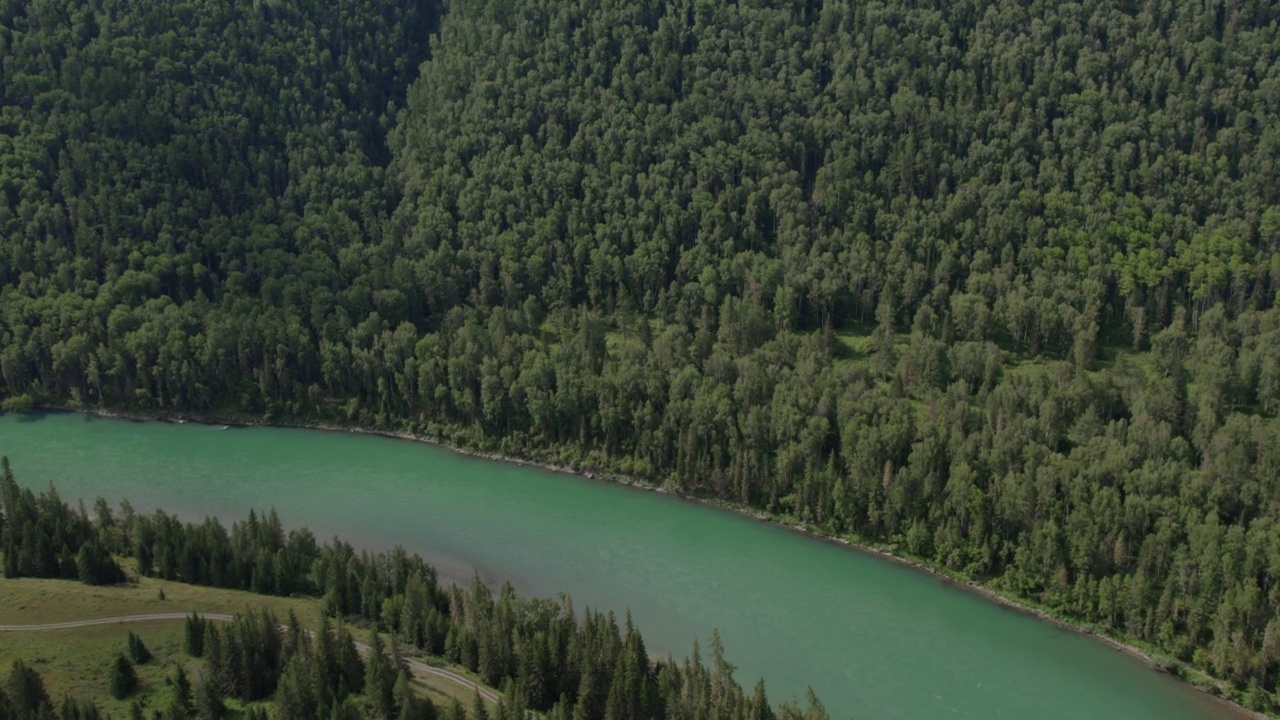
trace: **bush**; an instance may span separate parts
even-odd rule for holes
[[[0,411],[7,412],[23,412],[31,410],[34,406],[34,402],[32,398],[29,394],[24,393],[20,395],[7,398],[0,403]]]

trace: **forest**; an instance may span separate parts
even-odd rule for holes
[[[418,2],[5,0],[0,6],[0,396],[9,411],[41,404],[406,430],[464,446],[640,479],[885,548],[1018,599],[1221,679],[1250,708],[1280,708],[1280,166],[1280,6],[1257,0],[1018,2],[603,0],[591,3],[509,0]],[[28,559],[40,566],[69,557],[54,544]]]
[[[247,590],[261,594],[323,597],[321,623],[315,634],[304,631],[294,615],[283,622],[267,611],[244,613],[223,627],[192,613],[184,627],[185,653],[204,660],[201,681],[173,678],[184,701],[158,712],[154,720],[215,719],[222,717],[225,698],[274,701],[274,719],[301,720],[318,717],[344,720],[526,720],[534,711],[550,720],[675,720],[712,717],[727,720],[829,720],[826,711],[810,690],[805,709],[789,701],[774,709],[760,679],[749,693],[733,678],[734,666],[725,660],[718,632],[709,639],[710,663],[705,663],[696,640],[687,660],[651,657],[629,615],[621,625],[615,614],[576,609],[568,593],[554,599],[522,597],[507,583],[496,595],[475,578],[468,588],[441,585],[434,568],[398,547],[389,552],[358,552],[340,540],[320,545],[306,527],[285,532],[277,513],[254,514],[228,529],[215,519],[186,524],[158,509],[153,515],[137,514],[126,500],[117,512],[100,498],[93,511],[71,508],[51,489],[38,495],[18,484],[7,457],[0,458],[0,528],[6,577],[60,577],[59,570],[14,571],[12,554],[40,556],[35,547],[78,542],[102,547],[110,556],[133,557],[139,574],[199,585]],[[406,650],[429,653],[463,666],[503,693],[492,714],[476,695],[473,707],[438,708],[410,691],[402,659]],[[92,698],[67,698],[57,716],[37,672],[18,661],[0,692],[0,720],[97,720]],[[142,641],[132,634],[111,675],[111,693],[120,699],[130,696],[132,665],[151,658]],[[367,655],[361,658],[346,623],[355,621],[374,630]]]

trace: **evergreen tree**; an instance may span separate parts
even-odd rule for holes
[[[393,694],[398,720],[436,720],[436,709],[430,698],[416,696],[413,691],[408,672],[402,668],[398,674],[393,690]]]
[[[101,714],[95,704],[91,701],[78,699],[68,695],[63,698],[58,714],[61,720],[100,720]]]
[[[137,690],[139,682],[134,666],[123,654],[118,654],[112,665],[109,676],[109,689],[112,696],[120,701],[127,697]]]
[[[460,701],[455,698],[454,699],[451,704],[448,716],[448,720],[467,720],[467,713]],[[480,718],[474,718],[471,720],[480,720]]]
[[[483,699],[477,690],[473,696],[470,720],[489,720],[489,714]]]
[[[6,697],[14,717],[20,720],[39,717],[52,712],[52,703],[39,674],[20,660],[15,660],[11,666],[6,685]]]
[[[127,640],[127,645],[126,650],[129,657],[135,665],[145,664],[153,658],[152,654],[140,638],[134,632],[129,632]]]
[[[204,656],[204,644],[207,622],[193,611],[187,618],[184,625],[184,650],[190,656],[199,658]]]
[[[19,577],[17,542],[11,537],[6,537],[4,547],[4,577],[9,578],[14,578]]]
[[[371,704],[374,715],[385,720],[391,720],[395,712],[395,703],[393,692],[396,679],[394,661],[386,656],[386,651],[380,634],[375,630],[371,636],[365,662],[364,695]]]
[[[189,677],[181,664],[176,664],[174,670],[172,681],[174,692],[174,698],[173,702],[179,716],[185,718],[193,712],[193,691]]]
[[[226,713],[226,708],[223,699],[223,693],[211,675],[197,685],[195,693],[195,707],[197,715],[201,720],[220,720]]]

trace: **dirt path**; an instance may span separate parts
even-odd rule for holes
[[[153,613],[33,625],[0,625],[0,633],[7,632],[44,631],[74,629],[92,626],[159,621],[183,620],[190,617],[191,613]],[[497,693],[460,674],[441,668],[435,667],[411,658],[401,658],[413,672],[439,677],[476,691],[487,701],[497,703],[500,698]],[[233,615],[218,613],[196,613],[201,619],[230,622],[234,619]],[[356,641],[357,650],[363,654],[369,653],[369,645]]]

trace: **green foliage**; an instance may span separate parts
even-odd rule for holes
[[[6,458],[4,474],[0,476],[0,545],[4,550],[4,571],[6,577],[77,577],[84,583],[93,585],[118,583],[124,580],[124,573],[106,548],[97,541],[93,525],[83,510],[76,512],[64,503],[53,488],[37,497],[29,489],[17,487],[9,470]]]
[[[19,659],[12,664],[6,683],[1,704],[6,704],[15,720],[33,720],[52,716],[52,703],[41,679],[38,673]]]
[[[263,613],[240,615],[232,624],[221,628],[213,624],[206,625],[205,656],[208,675],[220,692],[247,702],[265,699],[275,692],[281,670],[288,658],[284,655],[278,620],[265,610]]]
[[[63,700],[58,713],[61,720],[101,720],[102,715],[92,701],[78,699],[68,695]]]
[[[212,675],[204,679],[196,688],[195,697],[196,715],[201,720],[219,720],[226,715],[227,710],[223,700],[223,693]]]
[[[131,632],[127,636],[126,654],[135,665],[147,664],[153,657],[151,651],[147,648],[141,639],[135,633]]]
[[[125,655],[119,653],[113,663],[109,675],[109,691],[114,698],[121,700],[127,697],[137,690],[139,682],[134,666]]]
[[[284,625],[268,611],[238,615],[230,623],[216,624],[192,615],[186,619],[186,641],[197,638],[204,661],[195,687],[181,666],[174,669],[169,717],[222,718],[227,697],[245,704],[274,699],[277,718],[292,720],[322,716],[378,717],[401,720],[435,720],[439,713],[430,700],[413,695],[401,642],[419,650],[454,655],[492,687],[504,687],[503,700],[491,711],[477,692],[469,720],[519,720],[532,711],[568,718],[722,717],[726,720],[769,720],[772,716],[761,683],[750,698],[736,682],[717,633],[711,638],[712,664],[704,667],[696,643],[692,657],[684,662],[650,659],[644,642],[628,615],[622,629],[613,613],[577,612],[567,594],[555,599],[521,597],[507,584],[495,595],[476,578],[468,588],[438,586],[434,569],[398,548],[388,553],[355,553],[351,546],[336,540],[320,548],[314,562],[289,566],[290,584],[336,598],[332,614],[385,624],[389,635],[373,632],[363,659],[349,628],[324,613],[314,634],[303,630],[292,614]],[[18,662],[6,690],[17,708],[49,705],[38,675]],[[164,535],[204,558],[217,555],[201,543],[227,535],[219,525],[207,523],[178,525]],[[110,671],[110,692],[121,700],[138,690],[138,678],[130,658],[120,653]],[[128,654],[141,664],[145,648],[134,633],[128,634]],[[133,515],[127,533],[137,534],[152,518]],[[173,552],[157,539],[157,557]],[[467,712],[459,707],[448,712],[467,720]]]
[[[189,656],[198,658],[204,656],[205,637],[208,631],[208,622],[199,616],[193,611],[191,615],[186,618],[184,626],[184,650]]]
[[[180,664],[175,666],[172,679],[173,691],[172,707],[170,714],[179,718],[187,718],[193,710],[193,691],[191,682],[183,666]]]
[[[34,407],[34,402],[32,398],[29,394],[23,393],[24,394],[6,398],[0,402],[0,411],[5,412],[24,412],[30,410]]]
[[[90,585],[103,585],[119,583],[125,581],[125,574],[106,548],[93,541],[88,541],[81,546],[76,558],[75,563],[81,582]]]
[[[365,674],[363,690],[365,697],[371,705],[374,717],[392,720],[395,713],[395,699],[393,693],[395,687],[398,658],[388,656],[381,635],[375,630],[370,639],[368,652],[365,659]]]
[[[458,444],[628,474],[885,545],[1113,633],[1135,637],[1274,703],[1280,655],[1264,641],[1280,601],[1276,444],[1280,439],[1280,123],[1275,62],[1280,20],[1274,4],[1248,2],[1228,12],[1191,4],[917,3],[549,2],[454,2],[439,23],[437,4],[353,2],[323,13],[297,1],[183,6],[138,0],[111,10],[18,0],[0,20],[0,391],[6,398],[210,414],[240,412],[420,431]],[[330,611],[409,621],[403,639],[449,651],[491,680],[509,671],[505,642],[423,611],[423,598],[389,592],[326,561],[323,579],[297,571],[320,557],[314,542],[257,538],[246,546],[158,515],[97,547],[136,556],[141,573],[282,594],[322,588]],[[6,498],[3,545],[6,575],[83,574],[81,519],[36,523],[28,498]],[[567,691],[534,674],[526,680],[540,710]],[[176,531],[220,560],[200,564],[167,539]],[[541,667],[536,650],[514,661]]]

